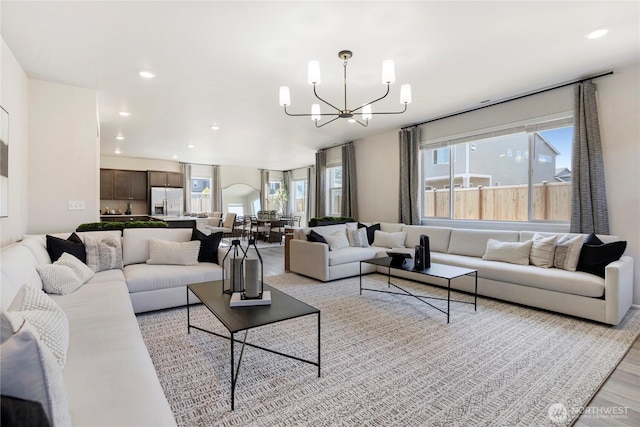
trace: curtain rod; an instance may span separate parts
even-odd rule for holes
[[[507,98],[488,104],[475,107],[449,114],[402,127],[401,130],[403,130],[414,127],[448,118],[489,107],[502,104],[508,102],[539,94],[553,90],[598,78],[614,74],[613,70],[607,72],[592,76],[563,83],[558,84],[545,88]]]

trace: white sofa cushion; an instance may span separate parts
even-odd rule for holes
[[[449,246],[447,252],[453,254],[472,256],[480,258],[485,254],[487,242],[490,238],[504,242],[519,242],[519,233],[516,231],[490,230],[458,229],[451,229],[451,236]]]
[[[123,230],[123,261],[125,266],[138,263],[145,263],[150,257],[150,250],[149,241],[153,238],[169,241],[178,242],[186,242],[191,241],[192,229],[188,228],[131,228]]]
[[[69,410],[68,398],[63,377],[62,369],[48,347],[41,340],[37,331],[33,326],[26,324],[0,346],[0,369],[2,373],[2,380],[0,384],[1,394],[14,397],[39,402],[53,426],[68,426],[72,425]]]
[[[571,272],[555,268],[545,269],[530,265],[520,265],[494,261],[487,261],[480,258],[432,252],[431,261],[444,263],[456,266],[474,269],[478,271],[478,278],[493,280],[500,282],[511,283],[559,292],[597,298],[604,296],[604,279],[597,276],[581,272]]]
[[[367,234],[367,229],[363,227],[358,229],[347,229],[347,236],[349,241],[349,245],[353,247],[370,247]]]
[[[22,285],[27,284],[39,289],[43,288],[42,280],[36,269],[38,263],[30,250],[21,244],[15,244],[4,248],[0,252],[0,264],[2,268],[3,277],[0,297],[0,303],[3,310],[7,309],[18,293]]]
[[[188,266],[197,265],[201,242],[200,241],[178,242],[171,242],[159,239],[150,239],[150,257],[146,262],[147,264],[166,265],[181,265]]]
[[[336,251],[350,246],[348,239],[344,231],[338,231],[330,235],[325,235],[324,237],[328,244],[331,251]]]
[[[85,244],[87,265],[95,272],[111,269],[123,269],[123,260],[121,239],[110,236],[99,239],[85,234],[84,239]]]
[[[62,294],[66,294],[74,292],[94,275],[94,272],[85,264],[77,258],[69,253],[64,252],[57,261],[52,264],[46,264],[35,266],[42,280],[44,289],[47,293]]]
[[[427,235],[429,239],[430,250],[438,252],[447,252],[451,233],[451,229],[444,227],[424,226],[404,225],[401,230],[407,233],[406,241],[405,243],[406,247],[413,248],[420,243],[419,240],[421,235]]]
[[[5,314],[14,319],[18,318],[24,320],[34,327],[43,343],[49,348],[61,367],[65,366],[67,352],[69,341],[69,329],[67,317],[63,310],[41,289],[37,289],[28,285],[23,285],[16,297]],[[15,320],[11,323],[16,324]]]
[[[583,235],[572,236],[570,235],[564,235],[558,239],[555,250],[554,261],[554,267],[574,272],[576,271],[577,266],[584,238]]]
[[[482,258],[484,260],[490,260],[522,265],[529,265],[529,257],[532,244],[532,241],[522,242],[503,242],[493,239],[488,239],[485,253]]]
[[[167,265],[132,264],[124,268],[127,286],[131,293],[149,291],[184,286],[188,284],[218,280],[222,280],[222,267],[217,264],[203,262],[193,266]]]
[[[395,232],[388,232],[376,230],[374,236],[374,241],[371,246],[388,248],[390,249],[396,247],[405,247],[405,242],[407,233],[403,231]]]
[[[553,264],[555,252],[555,243],[557,239],[557,236],[553,235],[546,237],[537,233],[531,238],[532,244],[530,254],[529,256],[530,264],[545,268],[553,267]]]
[[[377,252],[376,248],[369,247],[365,248],[355,247],[347,247],[336,251],[329,251],[328,260],[329,266],[341,265],[365,260],[377,257]]]

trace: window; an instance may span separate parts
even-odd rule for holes
[[[424,186],[422,205],[424,217],[471,220],[516,221],[570,221],[571,145],[573,129],[571,116],[550,120],[535,120],[509,128],[495,130],[448,141],[435,141],[438,147],[429,149],[429,142],[422,145],[422,175]],[[453,165],[441,163],[452,156],[454,160]]]
[[[294,212],[301,213],[306,211],[307,199],[307,180],[293,180],[294,196]]]
[[[450,152],[448,148],[441,148],[433,150],[433,163],[434,165],[443,164],[449,164],[450,160]]]
[[[327,211],[330,216],[341,216],[342,196],[342,165],[331,167],[327,167],[327,189],[328,193],[327,198]]]
[[[244,216],[244,206],[241,204],[229,203],[227,206],[227,211],[230,213],[234,213],[238,216]]]
[[[211,178],[192,177],[191,182],[191,212],[209,212],[211,209],[211,193],[210,195],[211,182]]]
[[[278,189],[279,189],[281,184],[280,181],[269,181],[269,197],[270,199],[273,198],[273,197]]]

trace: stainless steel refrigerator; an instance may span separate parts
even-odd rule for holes
[[[151,210],[150,215],[174,216],[180,216],[182,213],[184,202],[183,198],[184,194],[182,188],[151,187],[151,200],[150,204]]]

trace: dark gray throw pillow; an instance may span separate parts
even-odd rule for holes
[[[76,257],[86,264],[86,252],[84,244],[78,235],[74,232],[66,240],[54,236],[46,235],[46,241],[47,251],[51,259],[52,263],[58,260],[63,253],[66,252]]]
[[[321,235],[313,230],[311,230],[309,234],[307,236],[307,240],[311,242],[317,242],[321,243],[328,244],[325,238]]]
[[[596,275],[603,278],[605,277],[605,268],[610,263],[619,260],[625,250],[627,245],[627,241],[618,241],[604,244],[595,234],[591,233],[585,239],[581,251],[577,267],[577,271],[581,271]]]
[[[198,258],[198,262],[209,262],[218,264],[218,251],[219,245],[223,237],[223,232],[219,232],[207,235],[196,229],[193,229],[191,240],[197,240],[201,242]]]
[[[381,227],[380,223],[374,224],[370,226],[366,226],[365,224],[359,223],[358,224],[358,228],[366,228],[368,241],[370,245],[373,244],[376,230],[381,231]]]

